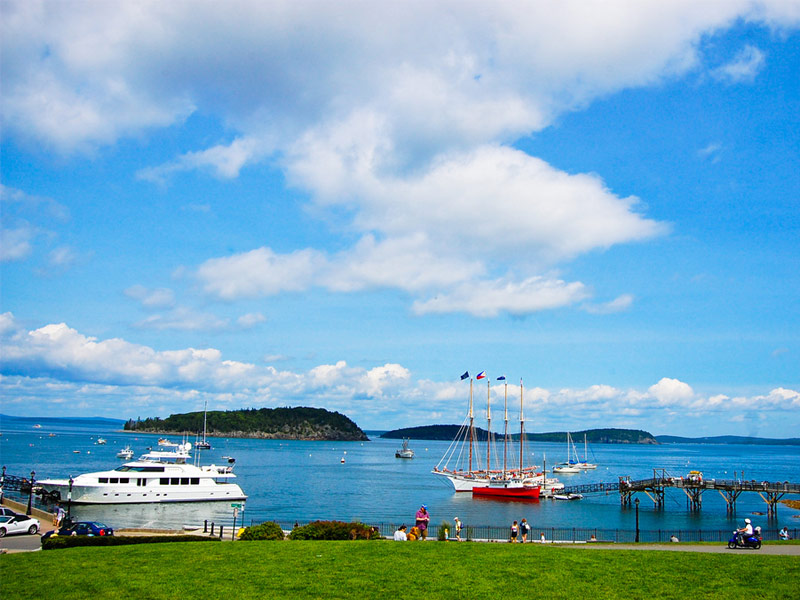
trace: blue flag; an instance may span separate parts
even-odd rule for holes
[[[503,375],[499,377],[496,379],[499,381],[505,381],[506,379],[507,378]]]
[[[469,374],[467,370],[465,373],[461,375],[461,380],[463,380],[467,378],[469,378]]]

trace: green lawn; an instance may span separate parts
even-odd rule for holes
[[[726,554],[585,549],[544,546],[476,543],[314,542],[285,541],[281,542],[185,543],[98,548],[90,547],[0,556],[0,581],[4,600],[53,597],[61,600],[115,598],[125,599],[226,600],[278,598],[496,598],[500,599],[542,597],[549,599],[656,598],[717,598],[751,593],[758,598],[796,598],[800,583],[800,561],[797,557],[771,556],[746,551]]]

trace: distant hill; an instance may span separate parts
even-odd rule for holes
[[[720,436],[693,438],[667,435],[660,435],[655,437],[659,443],[666,444],[674,443],[695,444],[738,444],[761,445],[785,445],[796,446],[800,445],[800,438],[794,438],[776,439],[741,436]]]
[[[655,444],[660,443],[649,432],[638,430],[608,428],[604,429],[594,429],[574,432],[570,432],[576,444],[582,442],[585,433],[587,442],[593,443],[624,444]],[[380,437],[391,439],[400,439],[405,437],[423,440],[452,440],[457,436],[460,425],[432,425],[398,429],[384,433]],[[552,432],[548,433],[525,433],[525,441],[558,442],[565,442],[567,432]],[[476,427],[476,435],[478,440],[485,440],[487,436],[487,430]],[[519,440],[519,433],[510,436],[512,440]]]
[[[369,441],[368,437],[354,422],[344,415],[319,408],[295,407],[296,408],[254,409],[243,409],[231,411],[207,411],[207,435],[228,437],[323,441]],[[202,433],[204,415],[203,411],[171,415],[165,419],[157,418],[150,418],[142,420],[130,420],[125,423],[124,430],[131,431],[165,434]]]
[[[125,421],[121,419],[116,419],[100,417],[25,417],[0,414],[0,421],[40,423],[73,422],[81,423],[106,424],[111,426],[122,427]]]

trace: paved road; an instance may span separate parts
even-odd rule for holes
[[[763,545],[760,550],[746,549],[728,549],[726,544],[683,544],[679,543],[665,544],[577,544],[571,547],[589,549],[630,550],[649,550],[687,552],[740,554],[748,555],[757,554],[800,556],[800,545],[788,544],[784,545],[776,544]]]
[[[11,535],[0,538],[0,548],[4,549],[10,552],[33,551],[41,549],[41,539],[40,535],[26,535]]]

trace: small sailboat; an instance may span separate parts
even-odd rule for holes
[[[409,438],[403,438],[402,447],[401,449],[397,450],[395,455],[397,459],[398,458],[410,459],[414,458],[414,451],[409,448]]]
[[[589,463],[588,460],[588,456],[587,452],[588,448],[586,434],[584,434],[584,459],[582,462],[578,462],[575,466],[582,470],[592,470],[597,468],[597,464]]]
[[[211,450],[211,444],[207,441],[206,437],[207,431],[207,400],[204,405],[204,416],[203,437],[201,441],[195,441],[195,448],[205,450]]]
[[[105,438],[100,437],[100,438],[97,439],[96,444],[101,445],[105,445],[107,442]]]
[[[574,444],[572,443],[571,434],[567,431],[567,457],[565,462],[558,465],[554,466],[553,471],[555,473],[568,474],[580,473],[581,469],[577,465],[577,453],[575,453],[575,460],[571,460],[571,453],[574,452]]]

